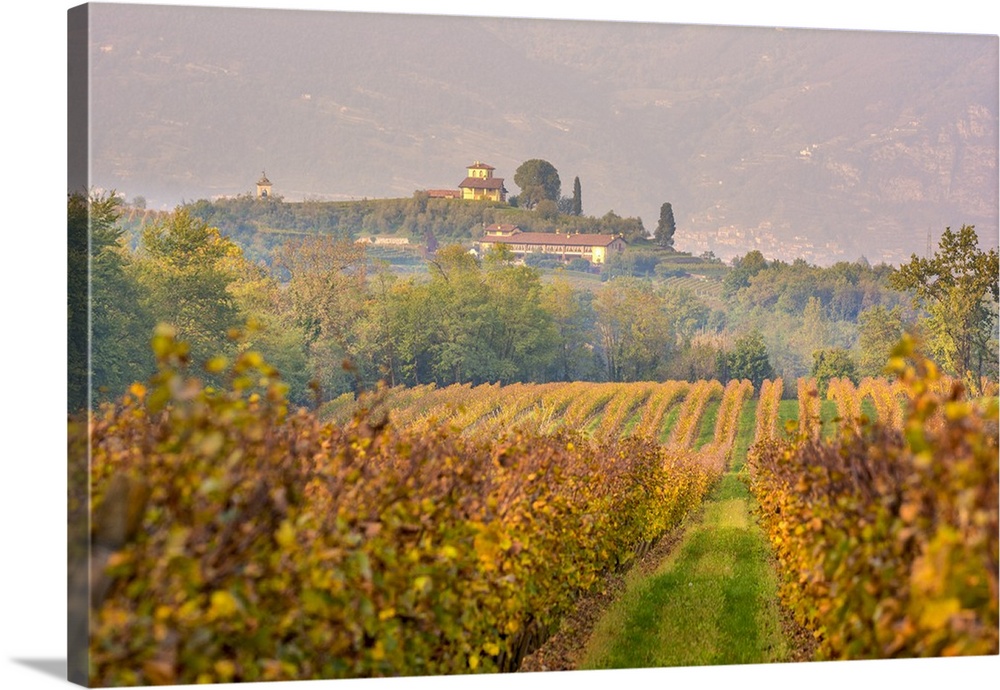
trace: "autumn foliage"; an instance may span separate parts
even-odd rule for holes
[[[311,412],[290,410],[277,373],[252,350],[206,366],[225,386],[210,388],[188,372],[186,347],[164,329],[153,339],[160,370],[148,385],[133,385],[126,396],[97,410],[89,424],[71,422],[70,439],[90,438],[95,545],[105,545],[106,557],[98,563],[102,591],[95,597],[90,650],[91,683],[104,686],[466,673],[515,669],[520,659],[603,574],[625,565],[699,503],[720,470],[640,436],[605,442],[565,430],[544,434],[512,431],[489,440],[464,436],[451,427],[426,423],[403,428],[368,409],[344,425],[323,422]]]
[[[858,419],[842,424],[828,441],[806,426],[795,439],[768,438],[754,445],[748,458],[753,492],[760,504],[760,516],[777,556],[782,576],[781,597],[802,623],[816,634],[821,658],[844,659],[996,654],[998,650],[998,413],[996,399],[969,400],[959,382],[944,386],[937,366],[919,357],[905,340],[891,362],[900,384],[877,393],[887,399],[877,407],[888,410],[900,391],[905,402],[901,421],[889,413],[881,423]],[[845,400],[853,393],[845,388],[834,394]],[[857,397],[845,407],[857,410]]]

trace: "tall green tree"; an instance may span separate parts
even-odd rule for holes
[[[347,240],[337,240],[325,235],[286,243],[282,248],[277,259],[278,266],[290,275],[284,294],[293,323],[302,331],[312,381],[321,388],[323,396],[335,396],[349,390],[359,390],[364,373],[357,369],[359,361],[355,328],[364,312],[366,296],[366,253],[363,245]]]
[[[484,383],[494,368],[493,353],[485,335],[495,331],[495,315],[491,308],[488,292],[484,283],[481,264],[459,244],[451,244],[438,251],[431,267],[432,277],[428,287],[431,312],[428,319],[435,329],[428,348],[435,382],[445,385],[466,382]]]
[[[858,318],[858,372],[861,377],[884,375],[892,350],[898,343],[904,331],[900,307],[896,306],[889,308],[879,304],[862,311]]]
[[[184,208],[179,208],[167,217],[143,229],[135,268],[137,280],[142,284],[144,303],[154,321],[169,323],[177,329],[177,338],[188,343],[193,363],[200,364],[215,356],[231,353],[236,346],[229,337],[229,331],[242,325],[236,301],[228,288],[236,277],[228,260],[241,254],[239,247],[204,221],[192,215]]]
[[[562,276],[558,275],[544,285],[542,296],[542,306],[552,319],[555,332],[554,342],[555,350],[551,379],[569,381],[590,378],[593,374],[592,370],[593,358],[588,335],[593,323],[592,292],[574,289],[571,283]]]
[[[691,290],[680,287],[667,287],[662,291],[663,307],[668,315],[678,339],[678,345],[687,347],[699,331],[706,327],[711,316],[711,310]]]
[[[759,388],[763,381],[774,377],[774,373],[762,334],[758,331],[754,330],[736,341],[732,350],[726,357],[726,365],[728,372],[728,377],[732,379],[747,379],[751,381],[755,388]]]
[[[572,203],[572,207],[571,211],[572,215],[578,216],[582,216],[582,196],[580,178],[577,175],[574,180]]]
[[[995,340],[995,306],[1000,298],[1000,267],[996,248],[985,252],[980,248],[974,226],[963,225],[957,233],[947,227],[940,240],[938,249],[932,258],[923,258],[913,255],[910,262],[901,266],[890,275],[889,281],[894,288],[911,293],[915,305],[927,311],[926,328],[929,335],[928,345],[940,364],[954,375],[974,380],[987,372],[987,362],[996,360],[996,352],[986,351]]]
[[[68,412],[75,413],[89,406],[89,285],[88,274],[89,252],[89,205],[87,196],[81,193],[69,194],[67,206],[67,260],[67,342]]]
[[[101,399],[121,394],[131,382],[145,380],[154,369],[148,342],[153,326],[140,303],[141,290],[129,272],[130,257],[124,243],[124,231],[120,224],[121,200],[116,194],[98,195],[75,193],[68,197],[68,394],[69,410],[75,411]]]
[[[538,269],[509,262],[494,262],[487,254],[483,278],[492,311],[491,330],[483,335],[490,348],[493,369],[487,379],[504,383],[522,381],[543,380],[546,372],[556,356],[556,328],[552,314],[545,309],[542,303],[543,287]]]
[[[593,304],[596,318],[595,325],[609,380],[620,381],[654,380],[660,378],[667,362],[675,349],[676,335],[661,296],[649,288],[648,284],[638,279],[623,277],[609,281],[597,292]]]
[[[724,296],[729,297],[733,296],[741,289],[748,287],[752,278],[766,269],[770,265],[759,250],[752,250],[742,257],[735,257],[732,262],[733,270],[727,273],[723,280]]]
[[[851,352],[844,348],[824,348],[813,351],[813,364],[809,375],[816,379],[818,391],[821,397],[826,395],[829,381],[834,378],[846,378],[857,384],[859,380],[858,369]]]
[[[531,159],[522,163],[515,172],[514,181],[521,191],[519,197],[519,205],[526,208],[533,209],[541,200],[559,201],[561,190],[561,184],[558,172],[552,164],[542,159]]]
[[[661,205],[659,220],[654,233],[655,242],[661,247],[666,249],[673,250],[674,246],[674,242],[673,238],[676,229],[676,225],[673,211],[671,203],[667,202]]]

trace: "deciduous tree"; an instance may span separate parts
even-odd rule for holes
[[[613,381],[630,381],[659,378],[661,371],[675,348],[676,336],[661,297],[642,281],[632,278],[617,278],[605,284],[594,299],[595,323],[606,364],[608,378]]]
[[[556,168],[550,162],[540,159],[531,159],[522,163],[515,172],[514,181],[521,191],[519,198],[519,206],[527,208],[534,208],[541,201],[545,199],[558,202],[561,191],[561,182]]]
[[[321,236],[288,243],[281,250],[276,263],[291,276],[284,293],[293,322],[303,333],[312,379],[321,386],[325,395],[331,396],[358,388],[360,375],[357,369],[355,328],[364,310],[366,291],[366,256],[364,246],[358,243]]]
[[[897,305],[889,309],[882,305],[876,305],[860,312],[858,322],[859,335],[858,342],[859,353],[858,360],[858,374],[863,377],[884,375],[892,350],[898,343],[903,333],[901,311]]]
[[[809,376],[817,380],[817,389],[821,396],[825,396],[829,381],[834,378],[846,378],[857,384],[859,380],[857,366],[850,352],[843,348],[824,348],[813,351],[813,365]]]
[[[183,208],[179,208],[166,218],[144,228],[136,265],[137,277],[143,288],[145,305],[154,320],[173,325],[179,337],[189,343],[193,363],[200,364],[215,356],[231,352],[234,346],[229,337],[229,330],[242,325],[236,302],[228,287],[235,279],[231,264],[226,261],[241,254],[239,247],[219,233],[218,229],[195,217]]]
[[[120,394],[134,381],[144,379],[155,369],[148,347],[152,325],[140,303],[140,289],[129,270],[130,257],[123,243],[124,232],[120,224],[121,200],[116,194],[94,195],[75,193],[68,197],[68,395],[69,409],[74,412],[99,399]]]
[[[916,305],[926,310],[930,349],[945,369],[958,376],[977,380],[985,371],[986,359],[997,355],[985,351],[995,334],[995,305],[998,300],[998,280],[1000,276],[997,250],[981,251],[974,227],[963,225],[957,233],[947,227],[940,240],[938,250],[931,259],[913,255],[910,262],[901,266],[889,276],[890,283],[895,288],[910,292]]]
[[[729,379],[747,379],[751,381],[755,388],[759,388],[763,380],[774,378],[774,373],[762,334],[755,330],[737,340],[732,351],[726,356]]]

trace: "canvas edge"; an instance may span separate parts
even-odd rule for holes
[[[67,453],[67,681],[89,687],[90,557],[89,443],[72,443],[68,437]],[[85,4],[67,9],[67,196],[78,193],[87,194],[89,189],[90,134],[89,129],[89,6]],[[74,342],[81,333],[89,340],[90,287],[88,266],[89,252],[67,251],[67,305],[72,298],[73,289],[83,289],[87,294],[76,298],[88,306],[84,311],[68,311],[67,336],[67,390],[85,390],[89,399],[90,367],[88,342]],[[68,223],[68,247],[89,247],[89,227]],[[82,286],[74,285],[69,276],[88,276]]]

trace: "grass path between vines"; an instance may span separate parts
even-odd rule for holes
[[[768,559],[768,546],[750,516],[746,486],[731,472],[722,481],[706,505],[701,519],[690,527],[674,551],[653,574],[629,579],[622,597],[613,603],[598,622],[587,646],[580,669],[625,668],[761,663],[791,660],[791,649],[783,633],[776,601],[776,581]]]
[[[743,408],[731,467],[707,499],[699,518],[688,526],[679,542],[652,573],[637,571],[626,577],[623,593],[603,612],[586,644],[578,668],[585,669],[744,664],[790,661],[796,656],[794,643],[786,636],[777,599],[777,583],[765,535],[754,520],[752,498],[740,474],[753,431],[756,405],[747,403]]]
[[[634,668],[760,663],[807,660],[810,655],[810,643],[785,616],[777,601],[777,582],[766,537],[753,518],[753,499],[741,474],[755,425],[756,405],[753,400],[743,408],[730,469],[708,497],[700,511],[662,540],[626,573],[609,578],[601,592],[586,599],[564,623],[561,630],[522,664],[521,671]],[[703,443],[712,436],[704,433],[697,443]]]

